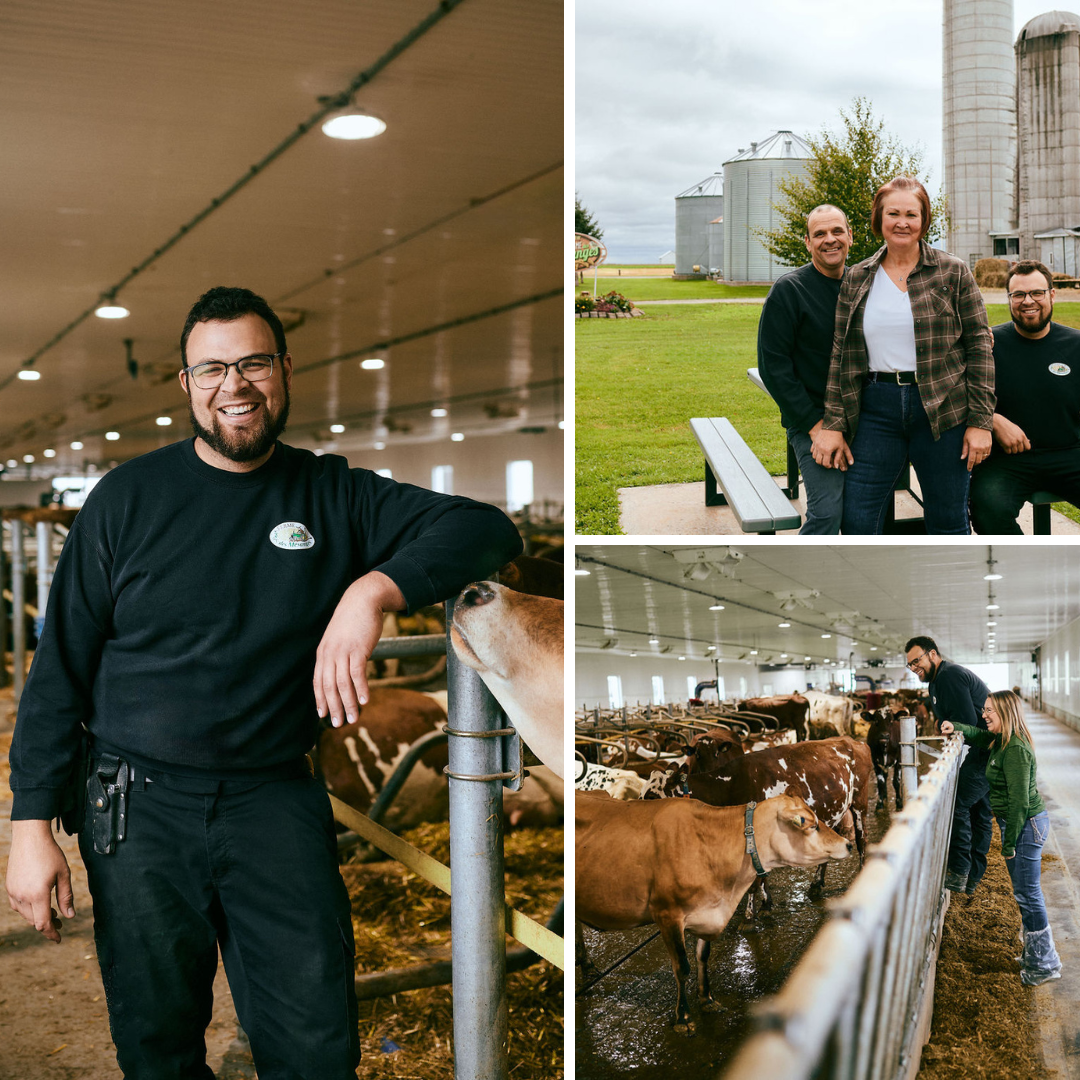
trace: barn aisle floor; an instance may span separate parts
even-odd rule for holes
[[[1043,855],[1042,884],[1055,941],[1064,966],[1061,979],[1036,989],[1036,1007],[1039,1014],[1047,1065],[1064,1080],[1080,1080],[1080,732],[1045,714],[1029,709],[1027,718],[1033,735],[1038,763],[1038,787],[1051,817],[1051,833]]]

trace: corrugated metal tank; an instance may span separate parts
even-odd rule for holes
[[[750,282],[771,283],[792,268],[780,263],[769,254],[755,230],[776,228],[781,222],[773,204],[782,200],[778,187],[781,179],[794,173],[805,174],[810,151],[805,142],[789,130],[780,130],[762,142],[754,143],[723,164],[726,201],[723,226],[724,279],[729,282]]]
[[[1057,229],[1070,230],[1080,226],[1080,16],[1067,12],[1051,11],[1027,22],[1016,41],[1016,66],[1019,90],[1019,151],[1018,162],[1020,249],[1022,257],[1038,257],[1043,246],[1035,241],[1035,234]],[[1076,266],[1054,265],[1051,271],[1076,273]]]
[[[706,276],[711,266],[719,265],[710,261],[709,223],[723,214],[723,175],[716,173],[676,196],[675,201],[676,235],[676,255],[675,276],[700,277]],[[696,274],[693,268],[696,264],[702,269]]]
[[[1014,226],[1016,210],[1015,177],[1017,146],[1016,103],[1016,72],[1012,46],[1013,0],[943,0],[943,141],[944,163],[943,190],[948,197],[952,222],[948,242],[949,250],[971,264],[978,258],[993,255],[991,232],[1006,232]]]

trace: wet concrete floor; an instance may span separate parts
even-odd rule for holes
[[[695,1035],[679,1035],[673,1030],[676,986],[668,955],[660,938],[656,938],[576,1000],[576,1080],[612,1080],[631,1076],[635,1080],[670,1080],[674,1072],[689,1076],[707,1076],[730,1060],[749,1030],[751,1004],[779,989],[826,917],[825,901],[842,893],[858,872],[859,860],[854,856],[827,869],[824,896],[814,901],[807,896],[817,870],[782,867],[769,875],[774,907],[749,925],[743,918],[744,902],[712,949],[709,971],[719,1012],[702,1012],[697,1003],[696,974],[692,973],[686,985]],[[584,930],[586,946],[594,963],[602,972],[656,932],[652,926],[624,933]],[[867,842],[878,842],[888,829],[889,814],[871,810],[867,824]],[[686,934],[692,968],[696,937]],[[579,968],[576,985],[583,985]]]

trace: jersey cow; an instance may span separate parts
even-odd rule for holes
[[[794,729],[800,742],[809,738],[808,722],[809,702],[806,697],[797,694],[786,696],[776,696],[747,699],[738,703],[737,710],[767,715],[776,719],[779,728]]]
[[[450,636],[454,650],[460,661],[477,671],[529,748],[560,777],[564,775],[562,721],[563,695],[563,601],[524,594],[495,583],[484,581],[468,585],[454,604]]]
[[[579,921],[599,931],[621,931],[656,923],[667,948],[677,985],[675,1029],[686,1034],[693,1030],[684,987],[689,968],[683,933],[687,928],[698,936],[696,952],[699,995],[704,1009],[717,1008],[710,989],[707,964],[712,941],[723,931],[742,897],[757,877],[745,838],[746,806],[718,808],[690,799],[630,803],[579,795],[575,804],[576,846],[576,908]],[[809,867],[848,857],[852,845],[823,824],[803,799],[781,795],[758,804],[752,816],[753,839],[761,866],[767,871],[782,865]],[[579,959],[588,978],[594,972],[579,940]]]
[[[730,806],[786,794],[803,798],[825,823],[853,841],[861,860],[865,849],[864,823],[868,808],[872,760],[868,746],[847,737],[800,743],[763,750],[734,759],[712,776],[693,774],[688,779],[689,797],[717,806]],[[820,895],[824,882],[824,865],[811,889],[811,896]],[[748,919],[754,918],[753,897],[746,913]],[[767,907],[770,901],[762,882],[763,900]]]

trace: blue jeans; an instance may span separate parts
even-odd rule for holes
[[[985,874],[992,835],[993,814],[988,799],[989,786],[985,776],[985,758],[979,758],[965,761],[960,769],[948,855],[947,869],[965,879],[968,891],[973,891]]]
[[[1017,840],[1015,858],[1005,860],[1013,884],[1014,896],[1020,908],[1024,930],[1028,932],[1044,930],[1049,924],[1040,879],[1042,849],[1049,831],[1048,813],[1044,811],[1034,817],[1027,819]],[[997,818],[1003,837],[1006,825],[1005,819]]]
[[[822,468],[814,460],[812,454],[812,442],[810,436],[796,428],[787,428],[787,437],[796,455],[806,492],[806,519],[799,534],[822,535],[834,535],[840,533],[845,476],[842,470]]]
[[[849,535],[881,534],[895,483],[906,463],[910,462],[916,470],[922,492],[926,530],[930,534],[969,534],[968,495],[970,476],[961,455],[966,425],[962,424],[946,431],[935,441],[916,386],[869,382],[862,390],[859,425],[851,445],[854,462],[846,474],[842,532]]]

